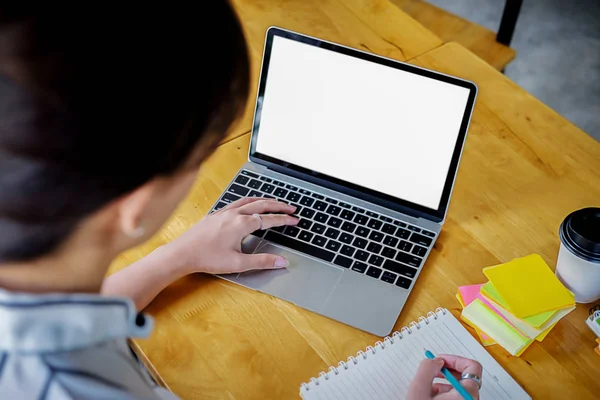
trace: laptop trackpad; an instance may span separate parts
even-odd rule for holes
[[[257,271],[250,271],[240,274],[235,281],[240,284],[259,291],[287,300],[312,311],[320,311],[325,304],[328,297],[333,290],[344,270],[288,250],[267,242],[262,242],[253,253],[268,253],[281,255],[289,261],[290,265],[285,269]]]

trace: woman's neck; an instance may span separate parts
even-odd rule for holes
[[[90,244],[90,241],[82,241],[75,237],[65,243],[61,247],[51,254],[29,261],[0,264],[0,287],[12,291],[39,293],[62,292],[79,292],[98,293],[110,263],[116,254],[110,250],[108,246]]]

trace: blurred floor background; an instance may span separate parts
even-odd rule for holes
[[[522,87],[600,142],[600,0],[524,0],[511,45],[517,52],[517,58],[506,67],[506,75]],[[426,0],[431,3],[450,12],[497,32],[505,2],[504,0]]]

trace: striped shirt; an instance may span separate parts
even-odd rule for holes
[[[75,399],[150,399],[154,400],[177,399],[172,393],[156,385],[132,355],[126,341],[130,337],[146,337],[151,333],[153,322],[151,318],[138,313],[130,299],[103,297],[99,295],[75,294],[59,294],[37,295],[9,292],[0,289],[0,399],[70,400]]]

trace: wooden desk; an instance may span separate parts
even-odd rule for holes
[[[440,305],[458,312],[458,304],[454,296],[459,285],[485,282],[481,268],[535,252],[539,253],[551,266],[555,265],[559,242],[557,231],[561,220],[572,210],[587,206],[598,206],[600,197],[600,145],[588,136],[484,62],[459,45],[450,43],[417,57],[411,63],[474,80],[480,89],[447,220],[437,243],[397,323],[397,329]],[[166,290],[147,309],[156,319],[156,330],[150,339],[136,341],[140,353],[151,363],[171,389],[184,399],[204,398],[275,399],[297,398],[300,383],[377,340],[373,336],[307,311],[278,299],[242,288],[210,276],[196,275],[181,280]],[[594,335],[584,324],[588,307],[581,305],[553,329],[543,343],[534,343],[520,358],[512,357],[497,345],[487,349],[534,398],[560,398],[593,399],[600,393],[600,357],[593,351]],[[192,193],[176,212],[170,224],[147,244],[120,257],[113,266],[112,271],[121,268],[177,235],[203,216],[247,157],[248,134],[219,147],[214,156],[202,168]]]
[[[257,87],[266,31],[271,26],[276,26],[313,36],[402,61],[407,60],[441,45],[442,40],[387,0],[230,0],[241,20],[248,43],[251,62],[251,91],[248,103],[241,123],[233,129],[225,141],[230,140],[250,131],[254,110]]]

